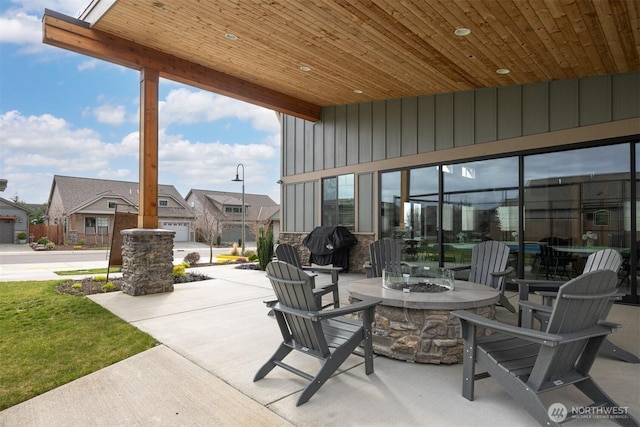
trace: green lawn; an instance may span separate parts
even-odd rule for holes
[[[108,271],[109,273],[116,272],[120,272],[122,267],[112,267],[110,268],[101,268],[83,269],[77,270],[57,271],[54,273],[60,276],[77,275],[102,274],[106,274]]]
[[[56,293],[53,289],[60,281],[26,282],[0,282],[0,410],[4,409],[155,346],[156,340],[125,322],[87,298]]]

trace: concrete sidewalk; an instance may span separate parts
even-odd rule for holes
[[[92,300],[159,340],[159,346],[8,409],[0,413],[0,426],[244,426],[248,425],[269,426],[533,426],[538,424],[490,378],[476,384],[476,401],[470,402],[461,397],[462,366],[412,364],[376,356],[374,374],[366,377],[362,360],[353,355],[307,404],[297,408],[294,403],[307,382],[278,368],[261,381],[252,383],[253,375],[275,350],[281,339],[277,325],[262,302],[273,295],[263,271],[238,270],[233,266],[217,266],[198,269],[216,279],[176,286],[173,293],[133,297],[118,292],[91,296]],[[628,406],[637,418],[640,414],[640,366],[599,356],[592,371],[594,378],[622,406]],[[609,319],[625,324],[623,330],[610,338],[635,354],[640,354],[638,307],[616,305]],[[290,360],[303,369],[318,370],[318,361],[293,355]],[[346,283],[363,276],[343,273],[340,277],[342,301],[347,301]],[[500,320],[515,321],[515,316],[499,308]],[[604,425],[602,420],[587,420],[577,425]],[[575,394],[561,393],[581,405]],[[319,274],[317,280],[321,285],[329,276]],[[550,403],[559,400],[556,394],[548,397]]]

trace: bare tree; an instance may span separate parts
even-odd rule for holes
[[[213,246],[217,244],[218,240],[218,237],[222,231],[223,220],[212,211],[206,208],[203,203],[198,203],[199,207],[196,210],[196,218],[195,225],[197,230],[197,234],[203,242],[209,245],[210,255],[209,263],[213,263]]]

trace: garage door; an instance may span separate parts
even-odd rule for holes
[[[14,219],[0,219],[0,243],[14,243]]]
[[[188,223],[174,222],[164,222],[162,228],[168,230],[175,231],[175,235],[174,240],[176,242],[184,242],[189,241],[189,230]]]

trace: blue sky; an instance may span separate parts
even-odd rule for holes
[[[54,174],[138,182],[139,100],[139,72],[41,43],[41,20],[45,7],[77,18],[91,0],[1,0],[0,5],[0,177],[8,180],[8,187],[0,197],[7,199],[17,198],[28,203],[46,203]],[[245,189],[247,193],[266,194],[279,204],[280,152],[280,127],[276,112],[166,80],[160,80],[159,184],[173,184],[184,197],[191,188],[241,192],[241,183],[233,182],[239,162],[245,166]]]

